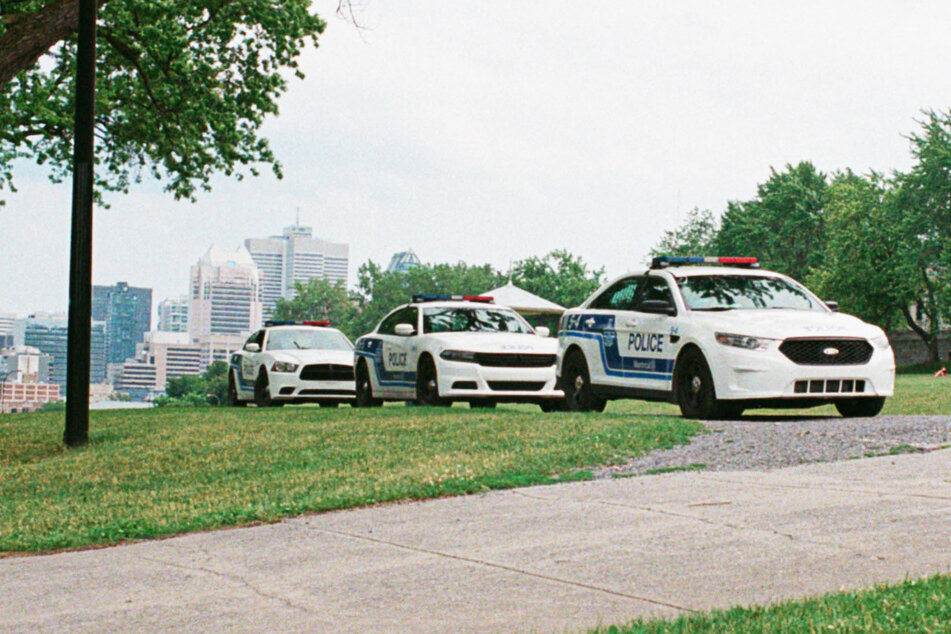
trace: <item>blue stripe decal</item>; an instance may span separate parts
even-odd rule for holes
[[[606,330],[602,332],[587,332],[576,330],[569,330],[560,332],[562,336],[596,340],[599,344],[599,350],[606,375],[625,378],[638,378],[660,380],[668,380],[672,379],[674,360],[670,359],[642,357],[631,357],[621,356],[618,349],[616,332],[612,330]],[[610,322],[613,327],[613,316],[610,316]],[[592,330],[598,325],[592,325]]]
[[[243,380],[243,377],[241,365],[241,355],[233,354],[230,358],[229,367],[235,371],[236,387],[239,391],[247,392],[248,391],[253,391],[253,386],[246,386]]]
[[[355,354],[373,361],[372,365],[379,385],[386,386],[416,387],[416,371],[387,371],[383,365],[383,356],[382,339],[360,339],[356,345]]]

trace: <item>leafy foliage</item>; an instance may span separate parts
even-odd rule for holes
[[[566,307],[577,306],[601,285],[605,269],[591,270],[581,257],[573,255],[565,250],[555,250],[542,257],[531,257],[516,263],[512,273],[512,281],[518,286],[538,296]]]
[[[273,319],[304,321],[307,320],[328,321],[335,327],[347,332],[356,312],[355,299],[351,298],[342,282],[331,283],[320,278],[312,278],[305,283],[300,281],[295,284],[296,294],[291,300],[278,299]]]
[[[211,404],[223,406],[227,404],[228,377],[228,364],[223,361],[214,361],[200,376],[192,375],[183,375],[179,377],[168,379],[166,387],[166,396],[155,399],[155,404],[160,407],[177,406],[184,406],[191,407]]]
[[[687,220],[678,229],[666,231],[663,235],[660,242],[650,251],[651,256],[710,256],[717,255],[717,238],[719,230],[718,220],[710,210],[701,210],[694,208],[688,215]]]
[[[245,171],[257,176],[259,164],[268,164],[279,178],[282,170],[267,141],[257,133],[266,116],[278,114],[277,99],[286,89],[288,70],[300,78],[296,60],[309,39],[315,44],[326,23],[311,12],[308,0],[107,0],[100,11],[95,128],[97,141],[96,190],[125,192],[146,173],[166,182],[165,188],[179,198],[193,198],[198,189],[208,190],[211,174],[218,172],[242,178]],[[11,162],[23,157],[50,167],[52,180],[61,181],[71,169],[76,44],[74,35],[53,47],[41,63],[21,72],[0,89],[0,188],[11,187]],[[12,4],[16,11],[35,11],[58,0]],[[11,13],[3,6],[0,17]]]

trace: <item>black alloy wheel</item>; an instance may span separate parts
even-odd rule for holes
[[[419,364],[417,373],[416,392],[416,403],[421,406],[445,406],[450,404],[444,399],[440,398],[438,388],[437,371],[434,363],[432,359],[428,357],[424,357]]]
[[[234,372],[229,374],[228,391],[228,404],[233,407],[245,407],[248,403],[239,399]]]
[[[713,378],[706,360],[700,350],[692,348],[684,352],[676,363],[674,379],[674,388],[677,402],[684,417],[703,420],[736,418],[743,412],[741,408],[717,400]]]
[[[594,393],[591,385],[590,376],[586,362],[581,352],[574,351],[566,360],[563,369],[563,380],[566,410],[576,412],[586,412],[590,411],[601,412],[605,409],[606,399],[599,397]]]
[[[866,397],[862,398],[854,398],[838,400],[834,403],[836,408],[841,415],[846,418],[863,417],[874,417],[880,413],[885,403],[885,397]]]
[[[271,395],[268,377],[266,371],[262,370],[259,375],[255,385],[254,396],[255,404],[259,407],[279,407],[283,405],[282,402],[274,400]]]
[[[364,361],[358,365],[355,378],[356,384],[356,397],[353,403],[354,407],[377,407],[382,405],[382,401],[373,397],[369,373],[366,362]]]

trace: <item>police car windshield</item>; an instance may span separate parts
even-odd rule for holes
[[[710,275],[708,276],[690,276],[676,279],[688,309],[700,311],[719,311],[737,309],[776,309],[823,310],[809,295],[803,287],[781,278],[732,275]]]
[[[493,332],[532,333],[530,327],[513,311],[492,308],[428,307],[423,310],[423,333],[462,332]]]
[[[269,331],[266,347],[267,350],[338,350],[347,351],[352,350],[350,343],[341,333],[331,330],[322,330],[314,328],[291,329],[283,328]]]

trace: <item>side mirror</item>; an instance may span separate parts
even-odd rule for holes
[[[396,335],[401,336],[410,336],[415,334],[416,330],[411,324],[407,323],[401,323],[396,325],[394,331]]]
[[[651,314],[659,314],[673,316],[677,314],[676,307],[670,302],[663,300],[647,300],[642,302],[637,306],[636,311]]]
[[[827,307],[833,312],[839,312],[839,304],[837,301],[829,300],[824,302]]]
[[[253,343],[246,343],[244,346],[244,350],[248,352],[255,353],[260,351],[260,344],[251,342]]]
[[[544,337],[550,337],[550,329],[544,326],[540,326],[534,329],[537,336]]]

